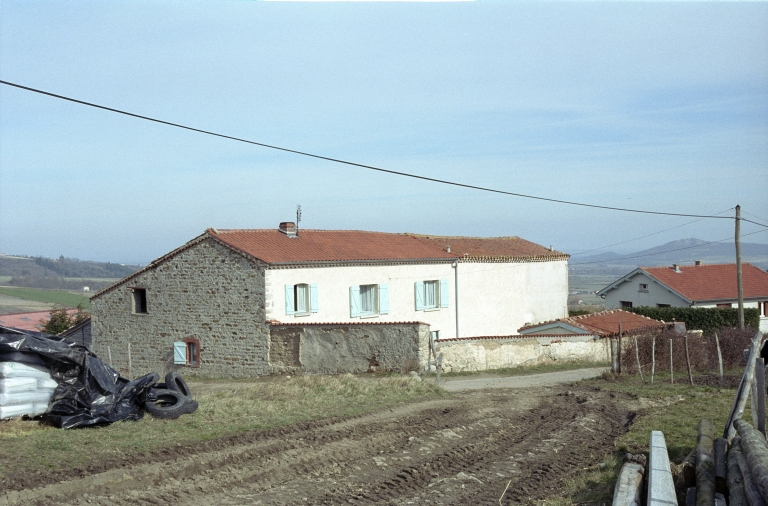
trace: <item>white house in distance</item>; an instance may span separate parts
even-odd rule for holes
[[[669,267],[647,267],[635,269],[596,293],[605,300],[606,309],[624,308],[641,306],[664,307],[736,307],[737,301],[736,264],[720,264],[704,265],[698,261],[692,266],[683,266],[676,264]],[[745,308],[758,308],[760,313],[760,330],[768,330],[768,273],[748,263],[743,263],[742,268],[742,279]]]

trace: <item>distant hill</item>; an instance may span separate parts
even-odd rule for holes
[[[622,268],[628,271],[638,267],[650,267],[676,264],[689,265],[700,259],[705,264],[735,263],[735,245],[731,243],[712,243],[692,238],[669,242],[663,245],[627,254],[620,254],[609,252],[592,255],[573,255],[569,261],[570,268],[579,271],[604,271]],[[753,243],[741,243],[742,262],[750,263],[763,269],[768,269],[768,245]]]
[[[137,265],[125,265],[106,262],[82,261],[78,259],[61,257],[54,259],[43,257],[35,257],[0,255],[0,276],[11,279],[2,283],[14,286],[20,286],[40,288],[81,289],[84,283],[70,278],[88,280],[88,286],[93,290],[109,285],[111,280],[120,279],[132,274],[142,267]]]

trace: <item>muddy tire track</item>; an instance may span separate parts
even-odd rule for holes
[[[630,415],[607,394],[587,388],[550,388],[480,391],[457,394],[452,398],[413,403],[357,417],[330,420],[239,436],[190,449],[104,470],[96,473],[0,494],[0,504],[222,504],[478,504],[496,504],[507,483],[511,482],[502,504],[525,504],[558,492],[562,478],[599,462],[613,449],[613,440],[626,430]]]

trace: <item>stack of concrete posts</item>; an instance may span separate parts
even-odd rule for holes
[[[20,417],[25,415],[32,416],[40,415],[46,411],[50,400],[57,384],[52,378],[48,369],[38,364],[13,361],[0,361],[0,419],[6,419]]]

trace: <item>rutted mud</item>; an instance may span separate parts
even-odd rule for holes
[[[557,493],[565,477],[598,463],[612,450],[614,439],[625,431],[631,416],[607,393],[585,388],[548,387],[533,389],[475,391],[457,394],[450,399],[433,400],[405,405],[358,417],[297,425],[267,432],[247,434],[191,448],[174,449],[77,478],[49,477],[56,480],[47,484],[42,476],[36,486],[0,495],[0,504],[191,504],[222,505],[256,504],[271,505],[317,504],[454,504],[497,504],[506,487],[502,504],[526,504]]]

